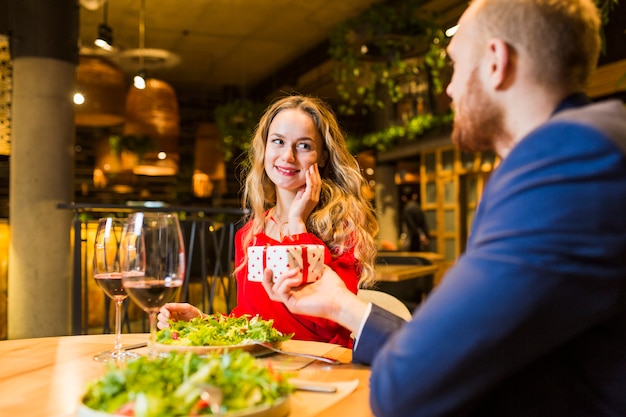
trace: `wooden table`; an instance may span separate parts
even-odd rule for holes
[[[429,265],[395,262],[385,263],[385,256],[382,256],[381,262],[375,265],[376,278],[377,282],[375,288],[382,291],[390,294],[401,300],[409,309],[412,312],[421,304],[433,288],[436,276],[440,269],[439,265]]]
[[[435,252],[413,251],[415,252],[407,251],[378,251],[378,256],[387,257],[414,257],[418,256],[429,260],[434,264],[440,262],[444,262],[444,257],[440,254]]]
[[[434,286],[438,285],[447,269],[444,256],[438,253],[418,251],[414,252],[408,251],[379,251],[377,256],[384,258],[407,258],[420,257],[428,260],[434,265],[438,267],[437,271],[434,274]]]
[[[114,335],[86,335],[0,341],[0,416],[39,417],[68,417],[76,415],[79,403],[87,382],[100,376],[105,372],[104,364],[92,360],[94,354],[113,347]],[[369,417],[373,415],[369,407],[369,368],[351,363],[351,350],[327,343],[325,347],[316,342],[288,341],[283,344],[284,349],[320,354],[320,347],[324,348],[324,355],[341,360],[343,365],[330,365],[320,362],[313,362],[296,372],[298,378],[322,382],[359,381],[356,389],[344,398],[319,412],[306,409],[319,407],[319,396],[324,394],[297,392],[298,402],[304,409],[291,409],[290,417],[305,416],[343,417],[347,415],[354,417]],[[122,334],[123,345],[133,344],[147,340],[148,334]]]
[[[376,276],[376,280],[384,282],[395,282],[402,281],[424,277],[435,274],[440,268],[436,265],[422,265],[400,264],[393,264],[389,265],[385,264],[378,264],[375,266]]]

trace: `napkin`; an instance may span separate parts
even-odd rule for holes
[[[299,417],[305,417],[316,416],[324,410],[334,404],[338,402],[353,392],[357,387],[359,383],[358,379],[334,382],[323,382],[313,381],[317,385],[328,385],[336,387],[337,391],[331,394],[327,393],[320,393],[304,391],[296,391],[291,396],[291,409],[293,414]]]

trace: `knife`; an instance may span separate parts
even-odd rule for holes
[[[324,393],[337,393],[337,387],[332,385],[315,383],[316,382],[299,380],[292,379],[290,382],[296,390],[313,392]]]
[[[130,345],[124,346],[121,349],[125,351],[137,349],[148,346],[147,345],[147,342],[143,342],[134,344]]]

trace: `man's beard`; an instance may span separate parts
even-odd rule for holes
[[[503,112],[487,95],[478,77],[478,69],[474,68],[469,78],[466,92],[461,100],[455,106],[455,116],[452,137],[452,141],[460,150],[471,152],[495,150],[495,141],[508,141],[508,136],[504,127],[504,117]]]

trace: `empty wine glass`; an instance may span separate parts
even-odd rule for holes
[[[115,341],[113,350],[102,352],[93,357],[96,360],[105,362],[111,360],[122,361],[139,356],[135,353],[122,350],[121,335],[121,313],[124,300],[128,296],[122,284],[119,251],[119,246],[125,220],[110,217],[99,219],[94,242],[93,267],[93,274],[95,281],[105,294],[115,302]]]
[[[156,336],[156,322],[159,309],[165,304],[173,299],[184,280],[185,256],[182,234],[177,214],[154,212],[138,212],[130,215],[123,233],[120,253],[121,257],[122,282],[125,289],[133,301],[149,314],[150,330],[149,353],[152,357],[156,356],[155,348]]]

